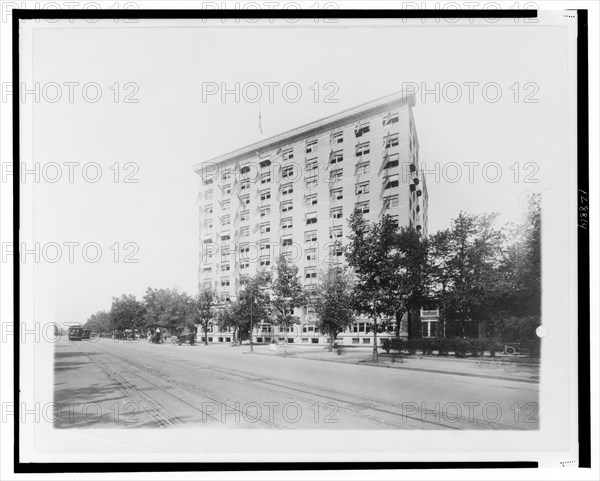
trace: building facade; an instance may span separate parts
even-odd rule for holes
[[[357,206],[369,221],[376,221],[382,214],[389,214],[401,226],[413,226],[426,235],[428,197],[425,179],[419,167],[419,144],[412,112],[415,97],[398,93],[381,98],[261,141],[194,166],[200,178],[199,210],[200,230],[199,288],[210,287],[218,292],[222,303],[233,301],[247,278],[262,269],[271,269],[282,251],[298,268],[306,289],[315,289],[319,271],[329,264],[345,263],[341,246],[347,242],[348,228],[347,219]],[[302,322],[288,330],[288,342],[314,344],[328,342],[315,328],[314,312],[309,308],[296,310]],[[359,319],[352,327],[338,337],[343,344],[370,344],[374,335],[367,332],[369,319]],[[258,321],[253,333],[253,342],[262,343],[285,339],[285,334],[267,323]],[[220,331],[214,326],[208,336],[210,342],[231,342],[233,333]]]

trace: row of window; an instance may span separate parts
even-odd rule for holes
[[[399,133],[393,133],[386,136],[383,141],[385,149],[399,145]],[[370,122],[356,124],[354,129],[355,135],[358,138],[370,132]],[[370,153],[370,141],[359,143],[356,147],[356,156],[360,157]],[[318,141],[314,139],[306,142],[305,153],[310,154],[317,152],[318,148]],[[279,149],[278,154],[280,153],[284,161],[289,160],[294,158],[294,152],[293,148],[288,148],[284,150]],[[343,132],[338,132],[331,135],[331,144],[335,146],[344,142]],[[399,119],[397,112],[388,117],[384,117],[383,126],[395,124]],[[330,163],[334,164],[343,161],[343,155],[340,150],[330,155]],[[226,182],[232,178],[232,170],[226,170],[221,175],[222,182]],[[265,158],[261,158],[260,164],[261,168],[266,168],[270,166],[271,162],[269,157]],[[271,182],[271,174],[269,172],[261,174],[261,183]],[[291,175],[292,169],[285,167],[281,175],[285,178]],[[243,190],[249,187],[249,179],[241,181]],[[240,169],[240,173],[245,174],[251,170],[248,166],[244,166]],[[204,180],[205,185],[209,185],[213,183],[213,179],[210,177]]]

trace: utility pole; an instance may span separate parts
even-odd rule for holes
[[[253,310],[254,294],[252,291],[251,295],[250,314],[250,351],[253,352]]]

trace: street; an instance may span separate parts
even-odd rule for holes
[[[539,428],[538,409],[538,383],[520,380],[382,367],[278,355],[269,352],[268,346],[256,346],[252,354],[249,346],[150,344],[144,338],[137,341],[115,341],[110,338],[71,342],[63,338],[55,346],[55,428],[94,428],[183,427],[277,429],[459,429],[530,430]],[[323,352],[323,356],[336,360],[336,354]]]

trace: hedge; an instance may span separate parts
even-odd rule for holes
[[[504,348],[504,344],[494,339],[476,339],[472,340],[464,339],[416,339],[408,340],[392,338],[386,338],[381,341],[382,348],[388,353],[392,350],[414,354],[419,351],[426,355],[430,355],[435,351],[442,356],[448,356],[451,351],[457,357],[464,357],[468,354],[474,357],[482,356],[487,351],[491,356],[495,356],[497,352],[502,352]],[[539,346],[532,346],[528,349],[530,356],[534,356],[539,353]]]

